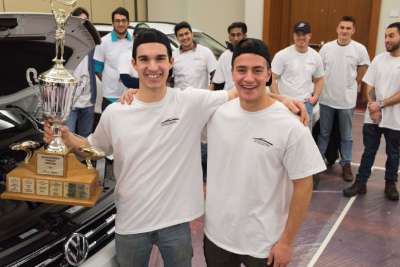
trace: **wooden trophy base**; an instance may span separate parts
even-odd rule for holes
[[[36,150],[29,163],[23,163],[19,166],[7,174],[6,183],[6,190],[0,197],[4,199],[13,199],[18,200],[40,202],[69,205],[94,206],[102,192],[102,188],[99,184],[97,177],[97,171],[94,169],[89,169],[77,160],[74,154],[70,153],[64,156],[64,161],[63,165],[66,167],[63,171],[65,177],[62,176],[38,174],[37,159],[39,153],[44,153]]]

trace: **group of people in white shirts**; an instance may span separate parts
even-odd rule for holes
[[[271,77],[270,55],[266,45],[260,40],[245,37],[245,31],[232,49],[230,57],[231,79],[235,89],[215,91],[176,87],[176,83],[186,84],[189,80],[174,73],[174,88],[166,86],[176,62],[192,67],[179,69],[184,73],[197,74],[201,71],[207,72],[207,82],[194,78],[203,88],[222,89],[231,81],[219,77],[214,81],[212,64],[205,64],[204,69],[195,65],[211,55],[189,40],[193,38],[191,28],[184,23],[175,31],[182,48],[173,53],[167,36],[154,29],[143,30],[131,43],[131,63],[139,77],[139,89],[126,91],[120,102],[115,102],[116,95],[106,95],[108,103],[93,134],[86,138],[79,137],[64,127],[61,132],[65,142],[77,155],[79,146],[89,143],[114,156],[116,219],[116,258],[120,266],[148,266],[152,245],[157,245],[164,260],[164,266],[190,266],[193,253],[189,222],[205,214],[205,227],[204,250],[207,266],[287,266],[291,259],[295,237],[306,215],[312,192],[312,175],[325,170],[321,147],[317,147],[308,128],[291,111],[305,113],[304,103],[315,104],[321,97],[329,115],[333,110],[354,109],[355,102],[353,89],[357,90],[357,74],[370,63],[364,46],[350,39],[355,30],[355,20],[346,16],[338,23],[338,39],[329,43],[318,53],[307,46],[310,36],[309,23],[301,22],[295,25],[294,35],[301,35],[298,40],[303,46],[307,43],[306,55],[296,49],[296,44],[278,53],[272,62],[272,94],[265,86]],[[395,200],[400,136],[399,118],[400,98],[400,23],[387,26],[385,38],[387,52],[375,58],[363,79],[367,86],[369,101],[364,128],[365,149],[361,165],[367,169],[380,144],[377,136],[384,135],[389,146],[385,193],[389,199]],[[206,197],[204,202],[200,149],[201,132],[206,126],[208,136],[208,161]],[[366,184],[360,171],[350,190],[353,195],[365,193]],[[120,25],[130,17],[113,13],[113,21]],[[52,138],[50,128],[46,123],[45,139],[48,143]],[[291,83],[305,85],[296,92],[290,92]],[[341,36],[350,36],[348,42],[342,43]],[[299,71],[304,77],[291,78]],[[97,65],[96,69],[101,71],[101,60]],[[178,58],[189,51],[186,58]],[[230,62],[225,57],[219,62]],[[297,55],[302,59],[291,58]],[[281,94],[287,92],[290,97]]]

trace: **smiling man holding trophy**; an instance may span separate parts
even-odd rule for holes
[[[12,145],[10,149],[26,151],[27,155],[24,162],[7,174],[6,187],[6,192],[1,195],[1,198],[73,205],[91,206],[95,204],[102,190],[97,178],[97,173],[89,161],[105,157],[104,152],[94,147],[86,146],[79,148],[80,153],[87,162],[87,166],[81,163],[69,150],[61,138],[61,127],[68,116],[74,102],[77,98],[79,89],[87,82],[87,77],[75,78],[64,66],[64,45],[67,21],[77,1],[73,0],[50,0],[52,12],[56,21],[55,42],[55,55],[53,68],[39,75],[37,80],[40,93],[40,101],[46,123],[50,123],[54,137],[47,147],[34,151],[32,157],[32,150],[39,146],[36,142],[27,141]],[[29,69],[27,73],[33,71]]]

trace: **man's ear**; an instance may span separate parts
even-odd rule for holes
[[[174,62],[174,58],[172,55],[170,58],[170,63],[171,65],[170,70],[173,66]]]
[[[131,60],[132,67],[137,71],[136,68],[136,61],[133,57]]]

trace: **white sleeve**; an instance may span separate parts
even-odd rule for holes
[[[371,86],[375,86],[376,74],[376,66],[377,62],[376,61],[376,57],[372,62],[364,76],[362,80],[362,81]]]
[[[103,49],[103,45],[101,43],[100,45],[96,45],[94,54],[93,59],[97,61],[102,62],[104,63],[105,61],[105,57]]]
[[[94,132],[90,135],[87,138],[90,144],[91,145],[95,146],[103,150],[106,154],[106,155],[110,155],[113,153],[112,144],[112,138],[110,130],[112,129],[110,123],[110,108],[112,107],[108,106],[103,112],[101,116],[98,124]]]
[[[119,74],[127,74],[133,77],[137,78],[138,76],[137,72],[134,69],[132,65],[132,63],[131,50],[124,52],[120,55],[118,62],[118,68]]]
[[[290,130],[289,136],[288,145],[284,154],[283,163],[288,173],[288,177],[291,179],[300,179],[324,171],[326,167],[318,148],[307,126],[299,125]]]
[[[326,59],[326,45],[323,45],[319,52],[319,54],[321,58],[324,70],[326,69],[326,63],[325,65]]]
[[[315,55],[316,64],[316,68],[313,74],[313,77],[318,78],[324,76],[324,67],[323,65],[321,56],[316,52]]]
[[[223,73],[223,65],[222,67],[223,61],[222,63],[221,57],[218,61],[215,73],[213,77],[213,78],[212,82],[217,83],[222,83],[226,82]]]
[[[210,49],[208,47],[207,49],[207,70],[209,74],[215,70],[216,70],[217,65],[217,61],[214,55]]]
[[[283,73],[284,69],[284,63],[283,54],[278,52],[275,56],[272,61],[271,68],[273,73],[279,76]]]
[[[359,61],[357,65],[360,66],[366,65],[370,65],[370,60],[369,55],[365,47],[366,46],[360,46],[359,53]]]

